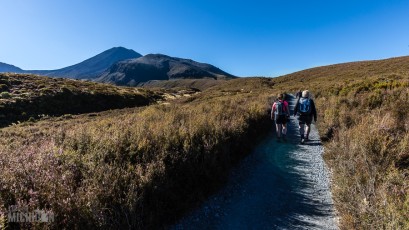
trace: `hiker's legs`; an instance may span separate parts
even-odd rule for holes
[[[282,134],[285,136],[287,132],[286,124],[283,124],[282,127]]]
[[[303,138],[304,138],[304,133],[305,129],[304,125],[305,127],[305,123],[299,122],[299,127],[300,137]]]
[[[279,139],[282,135],[281,134],[285,135],[285,126],[286,122],[285,120],[285,116],[280,115],[280,116],[277,117],[276,122],[276,126],[277,136]]]
[[[312,116],[309,116],[306,122],[305,138],[308,139],[309,137],[310,129],[311,131]]]
[[[276,124],[276,129],[277,137],[280,138],[281,136],[281,132],[282,124]]]
[[[309,137],[310,129],[310,125],[312,124],[306,124],[305,127],[305,139],[308,139]]]
[[[306,122],[306,116],[299,115],[301,116],[298,117],[299,123],[299,128],[300,134],[300,138],[303,139],[304,137]]]

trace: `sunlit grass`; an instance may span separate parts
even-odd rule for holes
[[[223,182],[231,164],[247,153],[258,137],[271,128],[268,113],[272,95],[283,92],[295,92],[301,89],[309,89],[315,98],[319,115],[318,127],[325,146],[325,159],[331,169],[333,198],[340,217],[341,229],[409,229],[408,217],[409,209],[409,121],[408,117],[409,105],[409,57],[388,60],[353,63],[316,68],[273,79],[257,78],[229,80],[188,97],[179,97],[165,104],[133,109],[116,110],[80,116],[67,116],[22,124],[0,130],[0,213],[12,204],[53,210],[58,215],[52,227],[83,228],[138,228],[159,227],[174,220],[206,197]],[[128,88],[116,88],[115,92],[128,91]],[[38,92],[50,93],[46,89]],[[42,88],[50,88],[47,83]],[[34,227],[28,224],[24,227]]]
[[[157,105],[139,109],[118,110],[95,117],[81,116],[59,121],[42,121],[29,125],[22,125],[1,130],[0,155],[3,171],[7,172],[0,182],[3,186],[0,203],[3,210],[8,206],[20,200],[19,204],[31,208],[51,208],[58,218],[54,226],[89,227],[156,227],[172,221],[179,215],[207,196],[224,180],[231,165],[246,154],[259,136],[269,129],[267,113],[269,92],[241,90],[226,94],[211,90],[207,93],[199,94],[193,97],[174,101],[167,105]],[[254,84],[271,81],[268,79],[254,79]],[[252,81],[237,80],[237,84],[250,83]]]
[[[331,169],[333,182],[332,190],[336,208],[340,216],[341,229],[409,229],[409,146],[408,142],[409,132],[409,121],[408,117],[409,107],[409,57],[398,58],[371,62],[361,62],[321,67],[295,73],[284,77],[280,80],[293,90],[300,88],[312,91],[316,99],[319,116],[318,126],[322,137],[325,141],[325,159]]]

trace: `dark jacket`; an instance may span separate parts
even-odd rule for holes
[[[317,121],[317,114],[315,104],[313,100],[311,99],[310,98],[311,106],[311,111],[310,116],[313,116],[314,117],[314,121]],[[294,115],[295,117],[298,113],[299,105],[300,97],[297,101],[297,102],[294,109]]]
[[[300,98],[302,96],[302,92],[300,91],[299,90],[296,94],[296,98]]]

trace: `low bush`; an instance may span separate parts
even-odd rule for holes
[[[5,92],[9,90],[9,86],[4,84],[0,84],[0,93],[3,92]]]
[[[76,114],[91,112],[97,112],[105,110],[139,106],[145,106],[154,103],[162,98],[162,93],[126,87],[119,87],[91,82],[87,82],[64,79],[56,79],[32,75],[20,74],[8,74],[0,73],[0,79],[7,83],[8,92],[0,92],[0,98],[5,99],[0,102],[0,113],[5,115],[5,119],[0,119],[0,128],[20,121],[25,121],[31,117],[37,117],[42,114],[53,116],[60,116],[67,113]],[[25,112],[25,116],[20,115]]]
[[[190,208],[208,196],[223,183],[231,166],[249,152],[259,136],[271,128],[266,112],[267,94],[261,91],[251,93],[244,91],[230,96],[216,95],[217,91],[196,95],[196,100],[189,102],[178,100],[166,105],[149,106],[138,111],[123,110],[115,111],[106,115],[68,119],[63,119],[57,122],[44,121],[34,124],[3,129],[0,135],[0,159],[3,175],[0,179],[3,188],[0,194],[0,210],[4,211],[11,205],[17,204],[31,209],[36,208],[52,210],[56,216],[56,220],[51,227],[80,228],[159,228],[174,221]],[[31,223],[22,227],[42,227]],[[270,81],[268,78],[258,82]]]
[[[0,98],[7,99],[11,98],[11,94],[8,92],[3,92],[1,93],[0,94]]]

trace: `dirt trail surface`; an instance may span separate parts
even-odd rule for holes
[[[298,120],[291,117],[287,142],[278,142],[272,132],[256,147],[254,151],[233,170],[225,187],[205,202],[196,210],[186,216],[170,229],[338,229],[329,186],[329,178],[327,170],[322,158],[323,150],[317,130],[313,124],[311,127],[310,140],[303,145],[299,144]],[[296,101],[294,97],[290,101],[290,108],[293,109]]]

